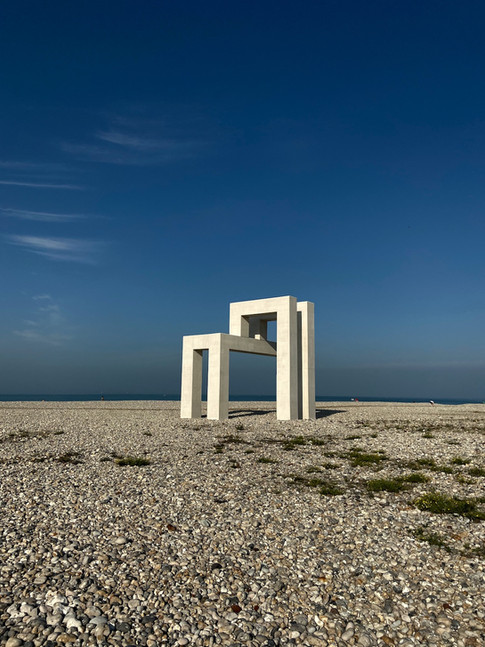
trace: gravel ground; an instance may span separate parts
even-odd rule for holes
[[[227,645],[233,647],[387,645],[485,646],[485,420],[485,405],[454,406],[376,403],[319,403],[317,421],[277,422],[273,403],[233,403],[229,421],[180,420],[177,402],[0,403],[0,644],[9,647],[51,645]],[[455,506],[455,513],[435,514],[439,506]]]

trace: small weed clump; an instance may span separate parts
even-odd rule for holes
[[[143,435],[146,436],[153,436],[153,434],[151,432],[147,431],[143,432]]]
[[[485,512],[479,509],[476,501],[469,499],[460,499],[456,497],[452,497],[436,492],[430,492],[414,500],[414,504],[419,510],[428,511],[437,514],[458,514],[477,521],[481,520],[485,520]]]
[[[425,432],[422,437],[426,439],[430,439],[435,438],[435,435],[432,433],[428,431],[429,432]]]
[[[294,450],[298,447],[307,445],[314,446],[321,446],[325,445],[325,441],[319,438],[308,436],[297,436],[291,437],[282,441],[282,449],[285,451],[290,451]],[[277,440],[272,442],[278,442]]]
[[[346,437],[345,436],[345,440],[353,440],[360,439],[363,437],[360,435],[351,435]]]
[[[431,458],[421,458],[411,461],[409,461],[405,464],[407,468],[414,470],[420,470],[424,468],[429,469],[436,466],[435,460]]]
[[[473,467],[468,470],[468,474],[475,477],[485,477],[485,469],[483,468],[477,467]]]
[[[291,475],[292,483],[296,485],[302,485],[313,488],[318,488],[319,493],[326,496],[334,496],[342,494],[344,491],[334,484],[334,483],[317,477],[309,478],[297,475]]]
[[[401,479],[395,478],[397,479],[379,479],[369,480],[367,483],[367,489],[372,492],[379,492],[383,491],[394,492],[399,492],[410,488],[410,484],[403,483]]]
[[[283,442],[283,447],[282,447],[284,451],[291,451],[295,450],[298,446],[301,446],[306,445],[306,439],[302,436],[295,436]]]
[[[275,464],[279,461],[270,458],[264,457],[260,457],[258,460],[259,463],[266,464]]]
[[[244,439],[237,435],[230,434],[223,436],[223,441],[224,443],[233,444],[247,444],[247,443]]]
[[[430,479],[422,473],[412,473],[412,474],[400,476],[393,479],[379,479],[369,480],[367,483],[367,489],[372,492],[386,491],[391,492],[398,492],[409,489],[415,484],[428,482]]]
[[[240,423],[236,425],[235,428],[238,431],[243,431],[244,429],[244,425]]]
[[[424,526],[420,526],[410,533],[419,541],[426,542],[433,546],[448,549],[448,547],[442,536],[437,533],[432,532],[428,532]]]
[[[400,478],[403,482],[412,483],[425,483],[430,481],[430,478],[420,472],[416,472],[411,474],[400,477]]]
[[[214,445],[214,453],[218,454],[222,454],[223,452],[224,446],[225,445],[220,443]]]
[[[454,465],[462,466],[466,465],[470,463],[470,459],[466,459],[461,457],[462,456],[456,456],[449,462]]]
[[[381,451],[377,452],[365,453],[359,448],[352,448],[350,451],[340,454],[340,457],[350,460],[353,467],[364,466],[362,467],[374,466],[378,465],[387,459],[387,456]]]
[[[115,458],[115,463],[119,466],[145,466],[151,464],[151,461],[148,459],[140,457],[129,456],[125,456],[120,458]]]
[[[333,483],[327,482],[320,486],[319,493],[324,496],[337,496],[344,493],[344,491]]]
[[[341,465],[336,463],[329,462],[325,462],[321,464],[324,469],[337,469],[341,467]]]
[[[23,442],[30,439],[39,438],[45,438],[52,435],[60,435],[64,434],[64,430],[54,430],[32,431],[27,430],[23,429],[18,430],[10,433],[0,438],[0,443],[15,442]]]
[[[310,466],[306,468],[306,472],[311,474],[312,473],[321,473],[322,471],[323,470],[319,467],[314,466]]]
[[[474,480],[465,476],[461,473],[457,473],[459,474],[455,474],[455,477],[456,481],[460,483],[465,485],[469,485],[474,483]]]
[[[454,472],[453,468],[449,466],[445,465],[437,465],[429,469],[435,472],[440,472],[448,474],[453,474]]]
[[[78,458],[82,455],[79,452],[69,451],[57,457],[57,462],[62,463],[67,463],[75,465],[83,463],[84,462]]]
[[[465,544],[465,548],[469,550],[468,555],[473,556],[477,556],[483,558],[485,558],[485,543],[482,543],[481,545],[471,548],[469,544]]]
[[[455,472],[452,467],[445,465],[440,465],[436,464],[436,461],[432,458],[425,457],[404,463],[405,467],[409,469],[416,470],[427,469],[431,471],[444,473],[451,474]]]

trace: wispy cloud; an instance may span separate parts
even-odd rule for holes
[[[53,301],[50,295],[45,294],[32,297],[35,302],[41,301],[42,305],[38,304],[33,314],[32,319],[24,320],[22,328],[12,331],[16,336],[20,337],[29,342],[38,342],[53,345],[61,345],[72,337],[69,333],[66,319],[59,305]]]
[[[43,162],[24,161],[12,160],[0,160],[0,167],[14,171],[32,171],[45,173],[46,172],[54,172],[65,171],[67,167],[63,164]]]
[[[86,218],[87,216],[79,214],[64,214],[15,209],[11,208],[0,208],[0,211],[4,216],[16,218],[23,220],[39,221],[44,222],[67,222]]]
[[[95,257],[104,244],[96,241],[67,238],[54,238],[31,236],[12,235],[5,237],[10,244],[18,246],[26,250],[48,258],[52,260],[76,262],[92,264],[96,262]]]
[[[140,118],[133,119],[115,116],[110,119],[112,127],[96,132],[88,143],[65,142],[60,145],[63,150],[81,159],[88,159],[92,161],[106,163],[122,165],[154,165],[182,161],[198,156],[206,146],[206,142],[201,139],[198,134],[189,134],[189,127],[171,127],[160,119]]]
[[[80,185],[68,184],[61,184],[46,182],[20,181],[16,180],[0,180],[0,185],[20,186],[24,187],[37,188],[60,189],[71,190],[83,190],[86,188]]]
[[[72,180],[72,169],[62,163],[40,162],[26,160],[22,161],[14,160],[0,160],[0,170],[3,176],[0,180],[0,185],[16,187],[23,187],[37,189],[66,190],[73,190],[78,191],[85,190],[85,187]]]

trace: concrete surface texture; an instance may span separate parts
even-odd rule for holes
[[[300,302],[293,295],[230,303],[229,334],[223,333],[183,336],[181,403],[181,418],[201,418],[202,364],[203,351],[208,351],[207,413],[207,418],[219,420],[228,418],[229,402],[229,351],[272,356],[276,356],[277,364],[276,376],[277,418],[281,420],[315,419],[315,357],[314,334],[314,304],[306,301]],[[268,321],[277,321],[277,341],[273,342],[267,339]]]

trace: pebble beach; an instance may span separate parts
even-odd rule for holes
[[[143,401],[107,402],[0,402],[0,645],[19,647],[66,645],[174,646],[179,645],[246,647],[305,646],[439,646],[480,647],[485,645],[485,404],[449,405],[342,402],[318,403],[316,421],[277,421],[273,402],[231,402],[228,421],[180,420],[178,402]]]

